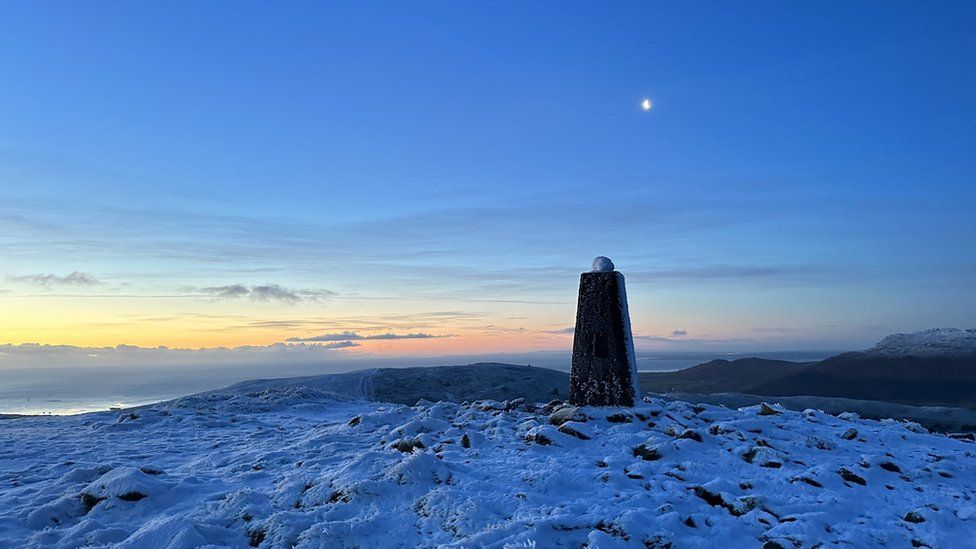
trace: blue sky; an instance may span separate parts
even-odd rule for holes
[[[572,337],[553,333],[573,324],[577,276],[596,254],[609,255],[627,277],[634,327],[647,346],[670,348],[850,348],[868,344],[886,333],[940,326],[972,327],[976,308],[976,136],[976,10],[971,3],[736,4],[578,3],[293,3],[24,3],[0,5],[0,311],[0,343],[211,347],[268,344],[341,332],[425,334],[445,337],[365,342],[356,352],[477,352],[566,348]],[[233,301],[214,288],[248,288]],[[251,289],[280,287],[282,300]],[[69,282],[71,272],[89,275],[93,283]],[[643,96],[656,104],[648,114],[638,108]]]

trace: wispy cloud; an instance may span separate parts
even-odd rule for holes
[[[681,329],[677,329],[679,330],[674,330],[671,334],[672,337],[683,337],[688,335],[688,331]]]
[[[267,284],[250,286],[242,284],[232,284],[228,285],[199,288],[199,292],[210,295],[217,299],[240,299],[247,298],[255,301],[270,302],[296,303],[302,301],[315,301],[336,295],[336,293],[328,290],[300,289],[291,289],[275,284]]]
[[[78,271],[74,271],[64,276],[53,274],[36,274],[12,276],[6,277],[8,281],[16,283],[28,284],[45,287],[56,287],[73,286],[77,287],[88,286],[96,286],[104,283],[90,274]]]
[[[316,336],[308,337],[292,337],[285,340],[288,342],[336,342],[341,341],[350,342],[364,340],[390,340],[413,339],[430,339],[452,337],[448,335],[437,335],[426,333],[410,333],[404,334],[386,333],[367,335],[363,335],[353,332],[346,331],[335,333],[328,333]]]
[[[571,335],[575,333],[575,327],[571,327],[561,328],[563,329],[549,330],[543,332],[549,334],[562,335],[566,334]]]

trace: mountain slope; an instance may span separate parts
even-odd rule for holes
[[[976,355],[950,356],[890,356],[867,353],[845,353],[811,365],[785,376],[755,384],[748,392],[764,395],[815,395],[885,401],[917,405],[944,405],[976,408]]]
[[[753,387],[799,372],[814,363],[802,363],[754,358],[745,358],[732,361],[724,360],[715,360],[676,372],[643,372],[639,374],[641,389],[648,392],[662,393],[671,392],[704,393],[749,393]]]

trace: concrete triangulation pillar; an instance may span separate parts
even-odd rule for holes
[[[572,405],[613,406],[633,406],[640,393],[624,279],[623,275],[615,270],[612,261],[602,256],[594,259],[592,271],[581,274],[569,391],[569,400]]]

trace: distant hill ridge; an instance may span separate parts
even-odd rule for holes
[[[567,399],[569,373],[545,368],[497,363],[477,363],[469,365],[370,369],[346,373],[275,379],[260,379],[243,382],[214,392],[244,393],[282,387],[302,386],[334,393],[338,396],[412,405],[421,400],[436,401],[470,401],[489,399],[501,401],[520,398],[533,402],[547,402],[554,399]]]
[[[976,409],[976,330],[938,329],[910,334],[897,334],[887,337],[867,351],[844,353],[819,362],[797,363],[750,358],[732,361],[716,360],[677,372],[641,374],[642,389],[653,392],[719,393],[728,392],[775,396],[792,396],[807,395],[883,401],[914,405],[961,406]]]

